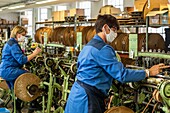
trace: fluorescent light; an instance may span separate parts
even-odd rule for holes
[[[36,4],[42,4],[55,1],[59,1],[57,0],[46,0],[42,1],[36,2]]]
[[[1,7],[0,10],[8,9],[8,6],[4,6],[6,7]]]
[[[7,9],[15,9],[25,7],[25,4],[20,5],[11,6]]]

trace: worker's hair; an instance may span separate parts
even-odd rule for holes
[[[95,23],[95,27],[96,33],[102,32],[102,28],[106,23],[110,28],[115,27],[118,31],[119,29],[119,24],[117,20],[114,16],[107,14],[103,15],[98,15],[97,19]]]
[[[19,34],[23,33],[23,32],[27,33],[27,31],[24,27],[20,26],[15,26],[11,32],[10,38],[11,37],[12,38],[16,38],[16,35]]]

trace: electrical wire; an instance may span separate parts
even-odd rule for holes
[[[146,106],[142,112],[143,113],[145,113],[145,111],[151,102],[153,98],[153,96],[149,101]]]

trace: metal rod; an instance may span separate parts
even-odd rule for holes
[[[49,84],[48,88],[49,86],[48,95],[47,109],[47,113],[50,113],[52,100],[53,94],[53,86],[52,88],[53,84],[52,86],[53,80],[53,78],[51,72],[50,75],[50,79]]]
[[[154,107],[154,104],[148,104],[148,102],[142,102],[142,104],[146,104],[147,106],[147,104],[153,107]]]
[[[146,50],[148,53],[148,33],[149,21],[148,22],[149,18],[147,15],[146,20]]]
[[[43,106],[42,104],[43,108],[43,113],[45,113],[45,96],[43,94],[42,99],[43,103],[42,101]]]
[[[141,84],[141,86],[145,86],[153,88],[157,89],[156,88],[158,87],[153,85],[147,84]]]

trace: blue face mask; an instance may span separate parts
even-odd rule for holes
[[[108,33],[107,35],[106,30],[105,33],[107,42],[111,42],[110,43],[114,41],[114,40],[117,36],[117,33],[111,30],[109,26],[108,27],[110,31],[109,35]]]

